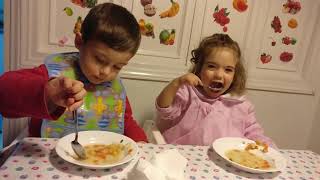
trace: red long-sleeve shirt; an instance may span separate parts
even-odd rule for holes
[[[66,108],[59,107],[54,113],[50,114],[47,109],[46,101],[45,96],[45,86],[49,79],[47,70],[44,64],[32,69],[22,69],[20,70],[7,72],[0,76],[0,113],[5,117],[11,118],[28,117],[32,118],[29,125],[29,136],[40,136],[41,123],[42,123],[41,119],[49,119],[56,120],[62,115]],[[129,137],[136,141],[143,141],[147,142],[147,138],[142,128],[137,124],[132,115],[132,110],[128,98],[126,98],[126,106],[124,118],[125,119],[124,126],[124,135]]]

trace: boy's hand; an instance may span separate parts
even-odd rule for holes
[[[194,86],[199,86],[197,85],[203,86],[202,82],[199,77],[192,73],[188,73],[186,74],[181,76],[177,79],[180,87],[181,85],[185,84],[188,84]]]
[[[86,91],[84,88],[84,84],[81,82],[70,78],[64,77],[61,76],[50,80],[45,87],[46,89],[46,97],[48,109],[49,112],[54,112],[57,107],[57,106],[66,107],[68,111],[72,111],[78,108],[82,105],[84,96],[86,95]]]

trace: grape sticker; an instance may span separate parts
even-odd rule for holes
[[[290,0],[286,0],[288,1],[284,4],[283,3],[283,7],[282,11],[285,13],[289,13],[293,15],[297,13],[301,10],[301,5],[299,1]]]
[[[281,30],[282,27],[281,25],[280,18],[278,16],[274,16],[274,18],[271,23],[271,27],[273,28],[275,33],[281,33],[282,32],[282,28]]]
[[[90,8],[94,7],[97,3],[97,0],[71,0],[71,2],[79,6],[84,8],[87,7],[85,8]]]
[[[230,18],[229,20],[228,16],[230,13],[231,12],[227,12],[227,8],[221,8],[220,10],[218,4],[215,8],[213,15],[214,21],[215,22],[221,26],[223,27],[223,31],[226,32],[227,32],[227,26],[224,26],[230,22]]]

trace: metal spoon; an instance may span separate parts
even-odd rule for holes
[[[85,159],[86,157],[85,149],[83,147],[78,141],[78,125],[77,110],[74,110],[73,113],[73,118],[75,122],[75,137],[74,141],[71,142],[72,149],[73,149],[77,156],[81,159]]]

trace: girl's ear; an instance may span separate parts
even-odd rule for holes
[[[77,32],[75,35],[75,41],[74,39],[75,46],[79,51],[80,49],[83,44],[82,36],[80,32]]]

